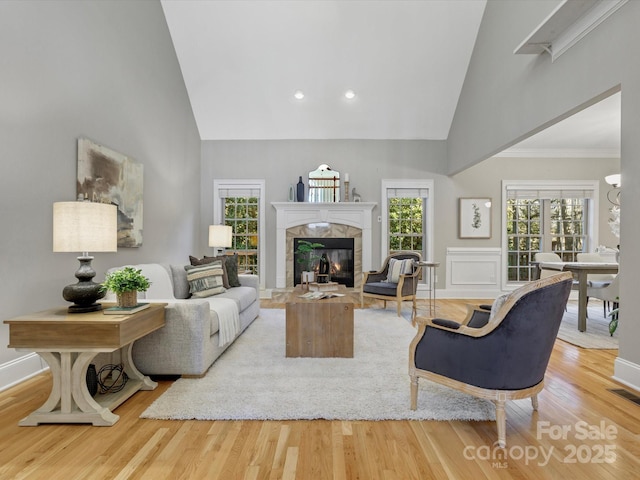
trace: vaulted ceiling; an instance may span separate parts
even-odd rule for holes
[[[255,139],[416,139],[443,140],[447,138],[485,7],[485,0],[362,1],[304,0],[183,1],[161,0],[202,140]],[[619,94],[618,99],[584,111],[581,117],[572,117],[548,132],[544,132],[511,149],[522,151],[561,149],[577,152],[586,148],[619,151]],[[356,93],[353,99],[344,98],[347,89]],[[296,90],[305,94],[301,100],[294,97]],[[617,116],[617,127],[607,120]]]

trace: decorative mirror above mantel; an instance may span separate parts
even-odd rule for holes
[[[309,184],[308,199],[309,203],[327,203],[340,202],[341,197],[340,188],[340,172],[331,169],[327,164],[321,164],[316,170],[309,172],[308,180]]]

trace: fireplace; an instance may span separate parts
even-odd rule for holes
[[[362,271],[367,271],[371,269],[372,261],[372,211],[376,204],[372,202],[343,202],[314,204],[306,202],[272,202],[272,206],[276,209],[276,288],[283,288],[294,287],[294,278],[293,239],[298,238],[321,238],[320,244],[329,238],[354,238],[354,288],[359,288],[362,280]]]
[[[322,248],[316,248],[315,253],[319,256],[326,254],[329,261],[330,273],[331,281],[350,287],[354,287],[355,270],[354,267],[354,238],[294,238],[293,246],[294,252],[296,251],[300,240],[303,240],[324,245]],[[294,286],[301,283],[302,266],[297,260],[297,254],[294,253]]]

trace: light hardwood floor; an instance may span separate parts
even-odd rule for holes
[[[366,421],[167,421],[138,419],[141,412],[170,386],[171,380],[162,380],[155,391],[137,393],[115,411],[122,418],[113,427],[94,427],[83,425],[46,425],[35,427],[18,427],[17,422],[43,403],[50,391],[49,374],[40,375],[0,394],[0,479],[225,479],[362,479],[366,480],[449,479],[623,479],[640,478],[640,406],[608,390],[623,387],[611,380],[616,350],[585,350],[558,340],[555,346],[546,379],[546,387],[539,396],[539,411],[533,412],[529,401],[510,402],[507,406],[507,450],[501,450],[494,446],[497,436],[495,422]],[[461,318],[465,312],[464,301],[438,300],[438,317]],[[276,300],[263,302],[263,307],[280,307]],[[389,311],[395,311],[395,305],[388,304]]]

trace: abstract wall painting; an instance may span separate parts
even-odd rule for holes
[[[77,196],[93,202],[109,203],[116,205],[118,209],[118,247],[138,247],[142,245],[143,231],[143,165],[131,158],[85,138],[78,138]]]

